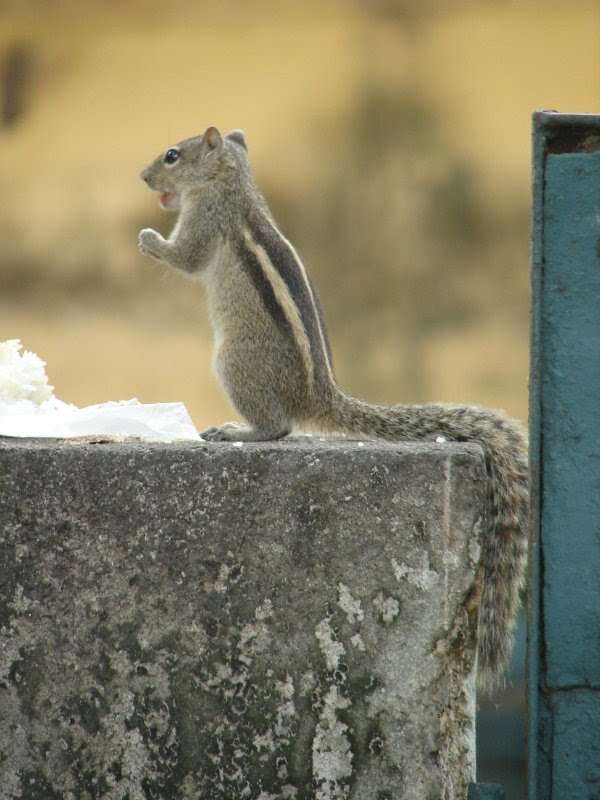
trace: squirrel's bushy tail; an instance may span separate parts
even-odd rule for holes
[[[512,644],[512,631],[524,577],[527,552],[528,504],[528,478],[527,439],[522,425],[499,412],[479,407],[441,404],[382,406],[369,404],[335,391],[326,417],[336,430],[391,440],[433,439],[438,434],[449,440],[478,443],[483,447],[489,480],[488,530],[482,541],[478,660],[478,678],[480,686],[489,687],[496,682],[509,657]]]

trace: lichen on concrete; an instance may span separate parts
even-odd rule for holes
[[[394,570],[394,574],[398,582],[405,578],[410,584],[425,592],[438,582],[440,575],[429,567],[429,558],[428,553],[424,552],[417,555],[421,563],[419,567],[412,567],[402,563],[398,563],[397,559],[392,559],[392,565]],[[448,556],[445,556],[445,561],[449,562]]]
[[[325,660],[326,666],[329,671],[333,671],[337,669],[340,663],[341,658],[345,655],[346,651],[344,646],[336,637],[332,626],[330,617],[326,617],[319,622],[315,629],[315,636],[319,643],[320,648]]]
[[[329,688],[323,700],[322,707],[316,727],[312,747],[312,768],[316,800],[345,800],[349,795],[349,781],[353,773],[352,763],[353,757],[349,735],[349,726],[339,718],[338,711],[350,708],[351,702],[349,698],[342,696],[337,686],[333,684]]]
[[[391,624],[400,612],[400,606],[399,602],[395,597],[385,597],[382,591],[373,599],[373,604],[381,616],[381,620],[386,624]]]
[[[479,525],[485,501],[485,471],[479,449],[460,445],[405,445],[312,438],[245,446],[217,445],[72,444],[61,442],[0,440],[0,800],[238,800],[381,800],[385,798],[462,800],[472,772],[474,630],[462,604],[475,577]]]
[[[348,588],[344,583],[340,582],[338,584],[338,605],[346,614],[349,623],[358,622],[364,620],[364,613],[361,606],[360,600],[355,599]]]

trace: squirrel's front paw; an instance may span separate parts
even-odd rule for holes
[[[138,238],[138,248],[143,255],[148,255],[158,259],[162,257],[163,248],[165,241],[159,233],[150,228],[145,228],[140,231]]]

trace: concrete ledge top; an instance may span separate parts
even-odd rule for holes
[[[262,442],[234,442],[177,441],[173,442],[143,441],[132,437],[121,439],[116,437],[90,436],[67,439],[61,438],[33,438],[0,436],[0,450],[66,450],[78,448],[101,448],[109,450],[158,451],[164,450],[168,452],[179,451],[185,452],[198,451],[213,453],[249,451],[265,453],[274,452],[292,452],[331,451],[342,453],[364,450],[368,452],[393,450],[407,455],[414,454],[437,457],[449,457],[466,456],[480,461],[483,457],[482,448],[476,443],[420,441],[406,441],[392,442],[380,439],[363,439],[352,437],[320,435],[292,435],[283,440]]]

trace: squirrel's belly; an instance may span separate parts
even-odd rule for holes
[[[213,370],[233,404],[245,418],[252,418],[258,397],[270,397],[272,403],[275,399],[289,420],[306,416],[310,401],[311,392],[302,360],[292,340],[280,331],[267,330],[262,326],[246,325],[249,317],[245,316],[244,324],[235,332],[230,328],[216,332],[213,359]]]
[[[313,372],[309,346],[299,339],[295,329],[284,314],[265,313],[265,299],[252,280],[244,271],[241,264],[226,260],[214,274],[214,279],[207,284],[209,295],[209,306],[214,339],[213,370],[230,398],[241,413],[245,415],[244,405],[255,405],[257,395],[275,395],[290,418],[306,415],[312,394]]]

